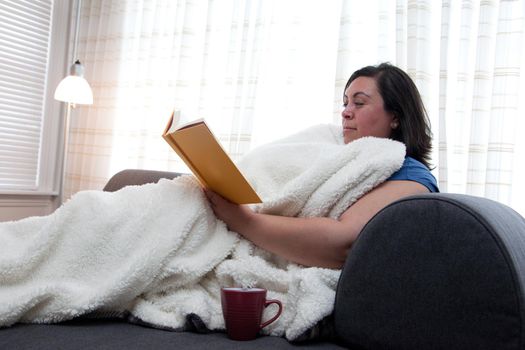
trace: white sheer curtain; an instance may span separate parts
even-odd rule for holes
[[[95,105],[75,111],[70,159],[66,188],[70,193],[89,188],[100,188],[111,174],[123,168],[182,170],[183,166],[159,136],[173,107],[208,120],[231,155],[236,159],[254,146],[319,122],[339,122],[342,90],[352,71],[365,65],[388,61],[406,70],[415,80],[426,104],[434,132],[434,172],[443,191],[469,193],[496,199],[525,212],[525,201],[520,198],[524,186],[517,180],[525,175],[521,158],[525,155],[523,139],[516,136],[524,131],[523,113],[525,65],[524,1],[438,1],[378,0],[374,1],[210,0],[168,0],[116,1],[91,0],[83,5],[79,49],[95,94]]]
[[[525,174],[522,163],[525,155],[523,141],[518,137],[524,130],[525,55],[523,49],[525,45],[525,1],[504,1],[460,2],[451,1],[443,7],[442,46],[448,45],[448,52],[443,53],[440,70],[440,84],[441,88],[439,137],[440,153],[439,173],[441,189],[452,192],[468,193],[494,199],[510,205],[525,214],[525,205],[522,181]]]
[[[183,166],[169,146],[159,137],[174,106],[196,117],[205,117],[233,158],[238,158],[253,146],[284,135],[309,125],[331,120],[331,106],[335,68],[340,2],[263,0],[243,1],[236,0],[204,1],[199,0],[115,1],[92,0],[84,3],[81,13],[79,55],[86,68],[86,76],[94,89],[94,104],[88,108],[77,109],[72,122],[70,165],[67,170],[66,193],[70,194],[83,189],[101,187],[110,175],[124,168],[142,168],[172,170],[184,170]]]

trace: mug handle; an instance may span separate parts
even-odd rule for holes
[[[277,304],[279,309],[276,315],[267,321],[260,325],[260,329],[264,328],[265,327],[276,320],[281,314],[283,309],[282,304],[279,300],[273,299],[268,299],[270,300],[266,300],[265,303],[264,307],[266,308],[267,307],[271,304]]]

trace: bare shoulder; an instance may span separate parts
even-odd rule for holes
[[[419,183],[412,181],[397,180],[393,181],[387,181],[380,185],[363,196],[345,211],[340,218],[340,222],[353,226],[353,232],[357,235],[368,221],[379,211],[391,203],[402,198],[412,195],[419,194],[428,193],[429,191],[426,187]]]

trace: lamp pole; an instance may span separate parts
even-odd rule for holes
[[[63,140],[64,141],[63,148],[62,172],[59,195],[60,199],[59,201],[61,206],[65,199],[65,184],[67,168],[67,159],[69,139],[70,120],[71,110],[74,106],[71,102],[67,102],[66,115],[64,122],[63,132],[64,130]]]

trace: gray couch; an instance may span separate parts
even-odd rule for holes
[[[429,194],[405,198],[386,207],[367,224],[348,256],[338,286],[333,315],[334,339],[296,344],[291,344],[282,338],[262,337],[250,342],[238,342],[227,339],[224,333],[199,334],[190,332],[171,332],[144,327],[115,319],[97,320],[82,318],[54,325],[18,325],[0,330],[0,349],[202,349],[279,349],[301,347],[332,349],[346,347],[354,349],[525,349],[525,220],[510,208],[493,201],[472,196],[452,194]],[[136,170],[125,170],[112,177],[103,190],[114,191],[126,185],[154,182],[163,177],[172,178],[176,173]]]

